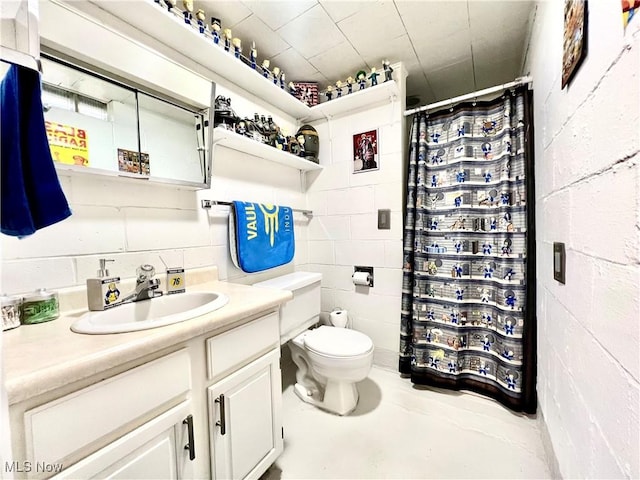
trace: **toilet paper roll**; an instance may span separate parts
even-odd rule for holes
[[[362,271],[358,272],[353,273],[353,283],[356,285],[364,285],[368,286],[370,283],[370,274],[367,272]]]
[[[344,328],[347,324],[348,320],[348,310],[335,310],[330,313],[330,321],[333,326],[338,327]]]

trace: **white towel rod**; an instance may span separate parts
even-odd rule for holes
[[[453,106],[453,104],[472,99],[518,86],[532,82],[534,80],[529,76],[516,78],[513,82],[511,82],[462,95],[420,107],[405,111],[403,116],[408,116],[421,111],[430,110],[434,110],[441,107]]]
[[[227,201],[223,201],[203,199],[201,201],[201,207],[204,209],[209,209],[213,207],[211,206],[218,205],[231,206],[233,202]],[[292,208],[292,211],[301,213],[305,216],[309,218],[313,216],[313,210],[300,209]]]

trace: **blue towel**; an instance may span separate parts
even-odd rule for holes
[[[289,263],[294,258],[295,248],[293,214],[290,207],[234,201],[232,205],[229,225],[231,257],[235,265],[247,274],[265,270]]]
[[[39,73],[26,67],[12,65],[0,85],[0,134],[1,154],[0,229],[3,234],[22,237],[67,218],[71,213],[57,176],[47,140],[41,97],[41,90]]]

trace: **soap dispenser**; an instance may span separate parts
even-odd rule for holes
[[[96,311],[101,311],[116,306],[119,302],[120,292],[118,286],[121,277],[110,277],[109,272],[106,268],[106,262],[112,262],[115,260],[107,259],[99,259],[100,264],[100,268],[97,273],[97,278],[91,278],[86,280],[87,288],[87,301],[89,310]]]

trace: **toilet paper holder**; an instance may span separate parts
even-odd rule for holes
[[[368,286],[373,288],[374,284],[374,271],[373,267],[363,266],[354,266],[354,274],[360,272],[365,272],[369,274],[369,282]]]

